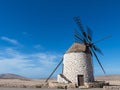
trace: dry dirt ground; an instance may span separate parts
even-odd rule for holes
[[[78,88],[76,89],[71,88],[73,89],[55,89],[51,88],[53,89],[49,88],[50,89],[46,88],[41,88],[41,85],[46,81],[43,79],[37,80],[39,79],[35,80],[26,80],[12,79],[0,79],[0,90],[82,90]],[[100,88],[95,88],[93,89],[82,89],[85,90],[103,90]],[[53,82],[57,81],[53,79],[48,82]]]
[[[0,87],[12,87],[25,88],[29,87],[30,88],[41,88],[41,87],[45,82],[46,81],[42,79],[38,80],[40,79],[34,80],[27,80],[13,79],[0,79]],[[52,79],[51,81],[53,81]]]
[[[42,90],[65,90],[63,89],[53,89],[41,88],[42,85],[45,84],[45,79],[41,79],[31,80],[26,80],[12,79],[0,79],[0,90],[39,90],[37,89]],[[107,76],[100,76],[95,78],[95,80],[99,81],[103,81],[111,83],[109,84],[112,85],[119,85],[120,87],[120,75],[111,75]],[[86,89],[82,89],[76,88],[78,89],[66,89],[69,90],[104,90],[102,88],[98,88]],[[57,80],[54,79],[52,79],[48,82],[54,82]]]

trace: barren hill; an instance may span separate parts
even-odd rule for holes
[[[27,80],[29,79],[22,76],[14,74],[6,73],[8,74],[0,74],[0,79],[18,79]]]

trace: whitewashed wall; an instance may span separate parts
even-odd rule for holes
[[[90,55],[87,54],[87,55],[83,52],[74,52],[72,53],[66,53],[64,56],[63,65],[64,63],[63,74],[64,76],[73,83],[77,83],[76,84],[78,83],[77,76],[78,75],[84,75],[84,82],[90,82],[94,81],[93,71],[91,59]]]

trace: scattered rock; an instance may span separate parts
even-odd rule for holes
[[[94,81],[96,82],[84,83],[84,85],[88,88],[104,88],[102,87],[110,84],[108,83],[107,83],[104,81]]]
[[[120,90],[120,86],[105,86],[104,85],[103,90]]]
[[[50,87],[48,88],[56,88],[63,89],[72,88],[76,88],[76,85],[72,83],[67,84],[65,83],[61,83],[53,82],[49,82],[48,86]]]

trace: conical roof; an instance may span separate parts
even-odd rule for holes
[[[73,43],[71,47],[66,51],[66,53],[79,52],[84,52],[86,50],[86,46],[83,44],[77,43]]]

